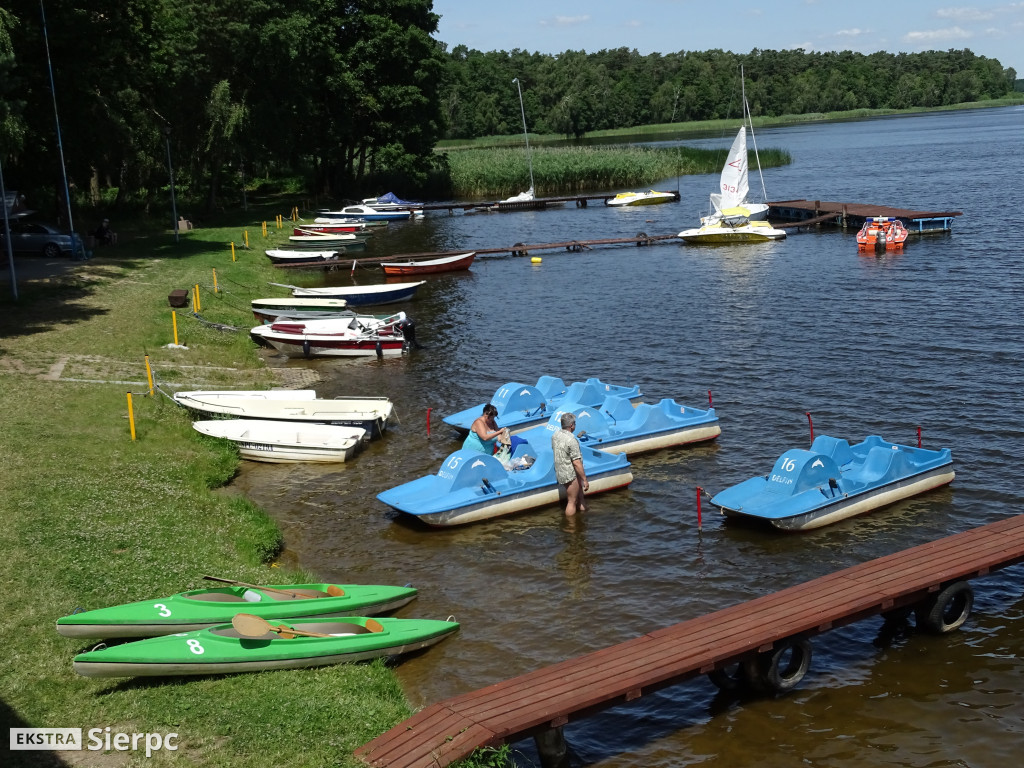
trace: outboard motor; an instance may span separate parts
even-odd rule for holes
[[[414,322],[409,318],[407,318],[396,326],[401,330],[404,338],[411,348],[416,349],[422,349],[423,347],[416,341],[415,327]]]

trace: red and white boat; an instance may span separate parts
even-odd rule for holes
[[[891,217],[869,217],[856,235],[859,250],[901,250],[909,234],[901,219]]]
[[[253,327],[250,331],[251,337],[258,343],[269,346],[292,357],[341,356],[400,356],[406,347],[405,327],[411,326],[403,312],[383,318],[364,316],[298,321],[285,321]]]
[[[465,270],[469,269],[476,255],[476,251],[428,260],[417,261],[413,260],[401,262],[386,262],[381,264],[386,275],[417,275]]]

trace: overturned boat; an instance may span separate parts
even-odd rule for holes
[[[852,446],[845,440],[819,434],[809,450],[793,449],[781,455],[768,475],[749,479],[716,494],[710,501],[727,516],[763,520],[780,529],[790,531],[808,530],[843,520],[950,483],[955,478],[950,449],[933,450],[891,443],[878,436],[869,436],[864,442]]]

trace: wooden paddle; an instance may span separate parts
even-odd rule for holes
[[[260,637],[269,632],[278,633],[283,639],[291,639],[296,636],[317,637],[332,637],[328,634],[304,631],[283,626],[276,626],[259,616],[243,613],[239,613],[232,618],[232,625],[239,634],[246,637]]]
[[[334,585],[329,585],[327,589],[326,593],[318,590],[289,590],[265,586],[266,585],[256,585],[234,580],[205,575],[202,577],[207,580],[225,583],[287,595],[294,598],[302,599],[343,596],[346,593],[341,588]]]

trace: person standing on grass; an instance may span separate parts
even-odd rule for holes
[[[567,501],[565,514],[568,518],[579,512],[586,512],[585,492],[589,490],[589,484],[586,478],[579,441],[574,434],[576,423],[575,416],[571,413],[563,413],[560,418],[561,428],[552,435],[551,442],[554,459],[554,465],[557,481],[566,488]]]

